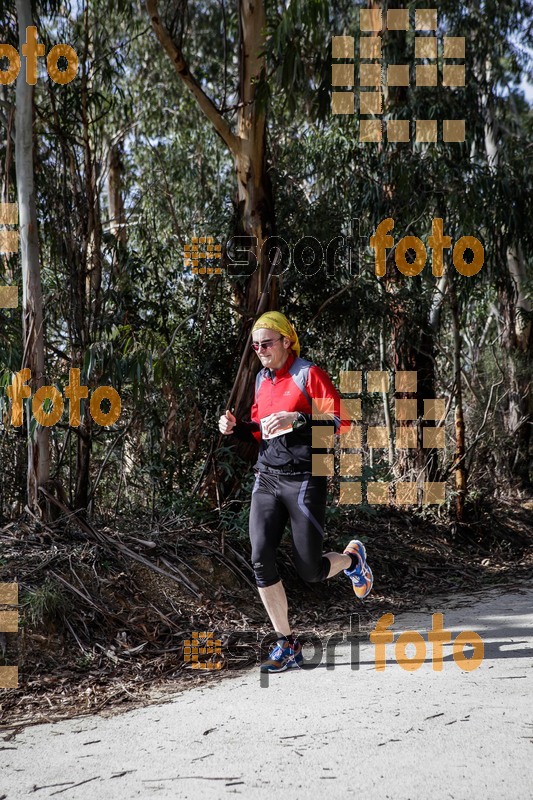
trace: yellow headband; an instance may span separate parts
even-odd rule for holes
[[[271,311],[263,314],[254,324],[252,329],[252,333],[258,329],[262,328],[274,330],[278,332],[285,337],[289,338],[291,342],[291,349],[296,353],[296,357],[300,355],[300,347],[298,337],[296,331],[286,316],[279,312],[275,311]]]

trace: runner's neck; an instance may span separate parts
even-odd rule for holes
[[[280,377],[288,371],[295,360],[296,356],[293,350],[290,350],[287,358],[281,367],[277,369],[272,369],[266,368],[266,374],[273,380]]]

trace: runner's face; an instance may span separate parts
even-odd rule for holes
[[[262,347],[256,352],[263,366],[272,369],[277,369],[281,368],[287,359],[290,346],[290,340],[286,337],[282,337],[278,331],[267,329],[258,329],[252,333],[252,341],[257,344],[268,341],[273,342],[272,347],[266,348]]]

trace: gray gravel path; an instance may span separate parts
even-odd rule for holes
[[[424,612],[397,615],[392,629],[396,636],[403,630],[419,630],[423,635],[431,626],[431,612],[443,612],[445,625],[454,635],[463,630],[475,630],[484,640],[484,658],[479,668],[468,673],[453,661],[451,645],[444,645],[443,670],[433,671],[429,644],[426,660],[417,671],[404,671],[395,660],[395,645],[387,645],[386,671],[378,672],[374,666],[374,645],[367,640],[360,647],[358,669],[351,669],[349,642],[337,649],[336,668],[295,671],[270,677],[268,688],[261,687],[257,667],[240,675],[176,694],[169,703],[154,705],[108,718],[94,716],[27,728],[9,741],[0,743],[0,799],[62,797],[66,800],[126,800],[130,798],[207,799],[238,795],[255,798],[353,798],[403,800],[508,798],[530,800],[533,796],[533,588],[506,593],[495,591],[460,599],[456,607],[434,603]]]

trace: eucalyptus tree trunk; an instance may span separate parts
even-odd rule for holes
[[[87,349],[100,338],[102,321],[102,221],[97,173],[98,169],[97,156],[96,127],[92,120],[94,107],[91,102],[94,89],[90,75],[91,65],[94,60],[94,46],[91,34],[98,22],[89,17],[90,6],[86,4],[84,14],[84,44],[80,60],[81,72],[81,112],[84,165],[84,179],[83,192],[87,208],[84,232],[84,249],[78,290],[82,296],[81,301],[86,312],[79,321],[78,338],[79,345],[73,354],[73,361],[77,366],[82,367]],[[91,456],[94,425],[87,402],[77,430],[78,441],[75,504],[77,509],[88,509]],[[86,377],[90,388],[92,381],[97,383],[98,375],[94,373]]]
[[[406,310],[402,302],[395,296],[391,299],[393,348],[395,371],[414,371],[417,376],[417,414],[419,421],[424,419],[424,401],[436,398],[435,379],[434,333],[425,322],[425,318],[414,319]],[[417,480],[432,481],[436,479],[438,468],[438,455],[436,449],[423,449],[423,439],[422,428],[419,426],[416,449],[397,449],[395,462],[398,473],[406,479]],[[409,427],[413,424],[401,420],[397,422],[398,427]],[[411,394],[396,393],[397,398],[410,398]],[[412,335],[417,328],[416,335]]]
[[[127,233],[123,194],[123,174],[122,141],[110,143],[108,150],[108,177],[107,186],[109,217],[109,228],[116,241],[116,248],[113,254],[112,270],[117,277],[120,272],[120,262],[119,251],[127,245]]]
[[[382,394],[382,399],[385,422],[385,426],[387,430],[388,450],[388,460],[391,468],[394,464],[395,447],[394,436],[394,429],[391,417],[389,403],[389,395],[385,390]],[[379,338],[380,350],[380,370],[387,371],[387,365],[385,339],[385,326],[383,321],[380,330]]]
[[[15,135],[15,155],[20,234],[22,277],[22,301],[24,354],[21,368],[29,368],[31,372],[30,384],[33,392],[45,383],[44,337],[43,322],[43,304],[41,282],[33,156],[33,102],[34,86],[27,83],[24,63],[18,75],[16,88]],[[49,480],[49,427],[36,426],[34,436],[30,434],[30,418],[28,421],[27,499],[29,507],[45,517],[44,504],[40,504],[38,488]],[[19,48],[26,42],[26,28],[33,25],[30,0],[16,0],[19,35]]]
[[[504,418],[505,425],[515,444],[515,452],[509,467],[512,475],[517,478],[522,488],[531,488],[529,451],[533,421],[533,394],[531,386],[531,380],[533,361],[533,334],[531,316],[533,306],[527,292],[527,276],[524,256],[521,245],[512,241],[507,248],[505,265],[508,275],[508,288],[500,291],[500,308],[504,322],[503,329],[503,337],[509,372],[509,392],[507,404],[507,412]],[[499,153],[496,135],[496,121],[488,93],[483,91],[482,100],[485,116],[485,149],[489,166],[495,173],[499,163]],[[489,59],[485,66],[487,84],[490,85],[491,68]]]
[[[235,133],[215,103],[204,91],[192,73],[180,47],[173,39],[159,14],[158,0],[146,0],[146,6],[154,30],[162,46],[169,56],[177,73],[195,99],[199,107],[226,145],[235,166],[240,229],[239,233],[256,238],[256,243],[250,253],[250,264],[257,262],[257,268],[247,280],[243,293],[238,297],[243,323],[240,340],[241,362],[231,395],[231,402],[238,417],[248,413],[253,395],[253,377],[257,371],[257,359],[247,344],[253,318],[260,312],[273,309],[277,304],[277,289],[276,278],[272,276],[270,263],[261,249],[266,238],[276,232],[272,190],[266,167],[266,116],[257,99],[257,86],[266,69],[265,59],[263,54],[266,20],[264,0],[239,0],[238,7],[240,37],[239,60],[239,90],[237,123]],[[238,449],[242,456],[249,455],[247,445],[239,442]]]
[[[386,273],[383,282],[390,311],[393,362],[395,371],[413,371],[417,373],[417,417],[422,421],[424,414],[424,400],[435,398],[435,373],[434,340],[437,330],[433,327],[436,319],[438,329],[438,315],[431,316],[431,308],[424,308],[423,290],[420,286],[420,302],[409,306],[402,297],[401,282],[406,280],[396,269],[393,249],[387,254]],[[395,473],[407,481],[432,481],[436,479],[438,464],[438,455],[436,450],[423,449],[422,429],[419,425],[417,436],[417,448],[397,448],[394,461]],[[403,108],[408,102],[408,87],[384,85],[383,90],[383,101],[389,112],[389,116],[394,117],[394,108]],[[382,190],[389,207],[389,216],[396,220],[395,208],[403,203],[393,182],[384,185]],[[398,47],[394,55],[394,63],[405,63],[410,59],[406,33],[399,31],[394,33],[398,38]],[[386,9],[406,7],[402,0],[392,0],[386,5],[380,0],[367,0],[366,8],[382,10],[384,28],[386,25]],[[392,158],[396,159],[403,149],[410,150],[411,143],[397,143]],[[398,428],[413,428],[413,421],[396,420]],[[396,393],[396,399],[413,398],[412,394]],[[384,34],[384,51],[387,46],[387,35]],[[387,169],[387,174],[394,175],[395,169]],[[378,36],[379,32],[373,32],[371,36]]]
[[[453,278],[449,283],[449,291],[454,344],[453,349],[454,380],[455,392],[455,435],[456,447],[454,457],[455,470],[456,508],[456,517],[458,521],[462,521],[464,517],[464,506],[467,493],[467,474],[465,462],[465,431],[462,390],[462,380],[461,339],[458,303]]]

